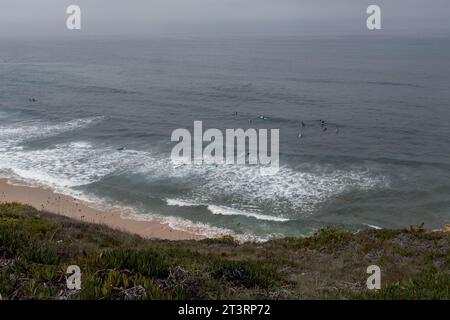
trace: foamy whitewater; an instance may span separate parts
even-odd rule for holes
[[[437,52],[450,49],[439,41],[426,43],[441,50],[422,51],[420,41],[408,43],[408,39],[382,39],[369,43],[364,39],[351,39],[352,51],[343,42],[335,42],[325,39],[281,38],[228,38],[220,40],[192,39],[109,41],[92,41],[33,43],[3,42],[0,46],[0,128],[0,174],[47,186],[105,207],[128,208],[136,220],[159,219],[177,229],[194,231],[209,236],[229,234],[242,238],[262,240],[277,236],[295,236],[309,234],[326,225],[344,227],[354,231],[366,228],[403,227],[423,222],[430,227],[440,227],[450,219],[450,193],[449,128],[450,76],[440,71],[450,63]],[[280,171],[276,175],[262,176],[257,166],[219,165],[175,165],[170,160],[170,133],[179,127],[192,130],[193,120],[203,120],[205,128],[280,128]],[[397,44],[399,40],[419,49],[410,51],[411,65],[402,64],[399,58],[404,49]],[[376,61],[381,53],[385,63],[372,65],[366,61]],[[325,133],[320,126],[321,118],[327,121],[328,129]],[[299,140],[299,124],[302,120],[306,125]]]

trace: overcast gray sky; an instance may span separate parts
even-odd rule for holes
[[[384,32],[428,32],[436,30],[447,33],[450,29],[450,0],[234,0],[0,0],[0,36],[30,35],[51,36],[67,34],[65,23],[67,16],[65,12],[68,5],[77,4],[82,8],[82,27],[81,34],[95,35],[110,34],[204,33],[217,33],[221,32],[242,33],[260,32],[325,33],[359,33],[365,31],[366,9],[369,4],[377,4],[381,6]]]

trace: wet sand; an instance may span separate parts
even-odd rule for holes
[[[40,187],[28,186],[12,180],[0,178],[0,202],[17,202],[29,205],[39,210],[45,211],[61,215],[81,221],[105,225],[115,229],[139,235],[145,238],[155,239],[176,240],[201,240],[203,236],[192,233],[172,229],[169,225],[156,221],[140,221],[134,220],[130,217],[127,217],[127,213],[122,210],[103,210],[95,208],[87,202],[72,197],[54,192],[52,190]]]

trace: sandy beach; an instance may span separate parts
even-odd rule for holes
[[[17,202],[30,205],[39,210],[45,211],[61,215],[78,220],[86,222],[105,225],[115,229],[135,234],[150,239],[179,240],[201,240],[203,236],[179,230],[175,230],[166,224],[156,221],[138,221],[131,218],[127,218],[127,214],[121,210],[102,210],[95,208],[87,202],[62,194],[57,193],[45,188],[25,185],[18,182],[8,179],[0,178],[0,202]]]

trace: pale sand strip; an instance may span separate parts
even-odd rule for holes
[[[17,202],[30,205],[36,209],[62,215],[67,217],[86,222],[105,225],[115,229],[139,235],[145,238],[172,240],[199,240],[205,237],[184,231],[175,230],[166,224],[156,221],[138,221],[131,218],[127,218],[125,212],[118,210],[102,210],[94,208],[87,202],[40,187],[34,187],[22,185],[10,184],[8,179],[0,179],[0,202]]]

